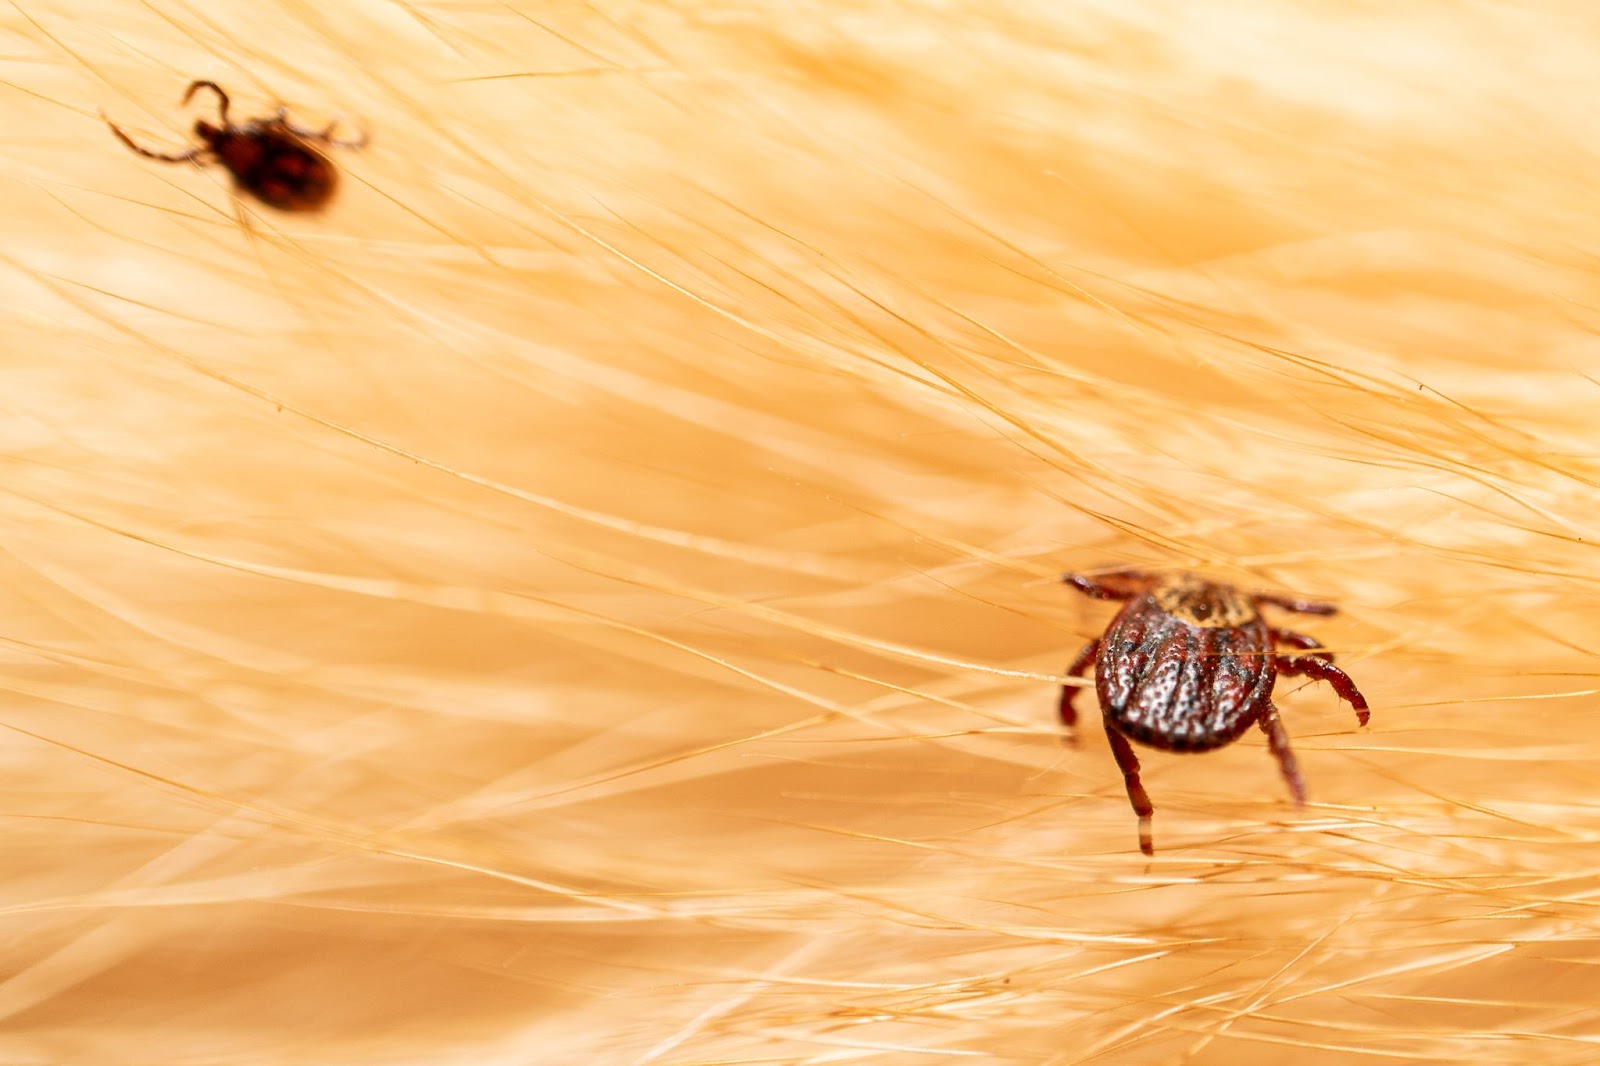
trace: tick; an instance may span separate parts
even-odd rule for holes
[[[354,142],[333,139],[334,122],[320,132],[301,128],[288,123],[286,109],[280,108],[276,115],[235,124],[229,118],[229,96],[215,82],[202,80],[191,83],[181,101],[186,105],[198,90],[209,89],[218,97],[220,125],[197,119],[193,131],[202,143],[177,154],[158,153],[139,146],[113,123],[107,122],[114,134],[131,150],[147,158],[176,163],[197,162],[208,155],[221,163],[231,174],[237,188],[247,191],[268,205],[284,211],[316,212],[330,200],[338,183],[336,167],[310,142],[344,148],[360,148],[367,142],[364,134]]]
[[[1108,739],[1139,822],[1139,846],[1146,856],[1154,853],[1151,830],[1154,808],[1140,780],[1140,765],[1130,741],[1170,752],[1202,752],[1229,745],[1254,723],[1264,732],[1297,807],[1304,805],[1306,789],[1285,729],[1270,698],[1279,674],[1329,681],[1338,696],[1350,704],[1363,727],[1370,719],[1367,701],[1350,678],[1333,663],[1334,656],[1311,636],[1269,625],[1260,615],[1263,605],[1306,615],[1334,615],[1335,606],[1271,593],[1248,592],[1192,575],[1159,576],[1128,570],[1095,577],[1068,573],[1063,581],[1092,598],[1125,602],[1102,636],[1088,643],[1068,667],[1067,677],[1081,677],[1092,664]],[[1079,688],[1063,685],[1059,717],[1069,731],[1078,719],[1073,704]],[[1293,648],[1304,654],[1280,654],[1279,647]]]

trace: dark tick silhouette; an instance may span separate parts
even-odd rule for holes
[[[1303,779],[1271,696],[1277,675],[1300,675],[1329,682],[1339,696],[1351,705],[1363,727],[1369,720],[1368,702],[1324,647],[1311,636],[1269,626],[1259,614],[1263,604],[1302,614],[1333,615],[1335,606],[1275,594],[1246,592],[1192,575],[1159,576],[1123,570],[1096,578],[1068,573],[1064,581],[1092,598],[1126,602],[1102,636],[1086,645],[1068,668],[1067,677],[1081,676],[1093,664],[1096,688],[1111,749],[1123,773],[1130,803],[1139,818],[1140,851],[1153,855],[1151,823],[1154,808],[1141,783],[1139,761],[1129,741],[1172,752],[1200,752],[1226,746],[1254,724],[1262,728],[1298,808],[1307,798]],[[1065,727],[1075,729],[1077,687],[1063,686],[1059,714]],[[1302,655],[1279,655],[1279,645],[1304,651]]]
[[[331,199],[337,184],[337,170],[325,156],[311,146],[311,141],[340,148],[361,148],[368,142],[365,134],[351,142],[333,139],[334,122],[319,132],[290,125],[282,107],[274,116],[235,124],[229,120],[229,97],[216,83],[204,80],[192,82],[182,98],[185,105],[200,88],[212,90],[219,99],[219,126],[198,119],[193,130],[202,143],[179,153],[159,153],[141,147],[108,119],[112,132],[130,149],[145,157],[173,163],[200,162],[206,155],[218,160],[232,174],[237,188],[247,191],[271,207],[286,211],[317,211]]]

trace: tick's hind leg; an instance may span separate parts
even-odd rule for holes
[[[1139,761],[1129,742],[1108,719],[1106,723],[1106,734],[1116,761],[1123,774],[1127,793],[1132,807],[1139,819],[1139,836],[1140,850],[1146,855],[1154,855],[1151,825],[1154,808],[1141,782]]]
[[[1351,705],[1357,714],[1359,725],[1366,726],[1370,716],[1367,702],[1350,677],[1341,669],[1326,659],[1313,656],[1291,657],[1279,656],[1276,663],[1279,674],[1305,676],[1314,680],[1327,680],[1339,696]]]
[[[1266,735],[1270,749],[1277,761],[1297,807],[1304,806],[1306,799],[1306,789],[1286,731],[1275,707],[1269,702],[1257,723]]]
[[[193,161],[206,149],[202,147],[193,147],[181,153],[172,154],[158,153],[142,147],[136,143],[118,127],[108,120],[107,124],[115,136],[129,149],[142,156],[161,161],[177,163]]]
[[[1077,713],[1073,703],[1079,690],[1076,686],[1062,685],[1059,707],[1059,717],[1068,734],[1069,741],[1076,743]],[[1065,672],[1067,677],[1081,677],[1094,661],[1102,642],[1097,638],[1083,647]]]

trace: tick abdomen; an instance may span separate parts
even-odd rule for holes
[[[1276,674],[1271,633],[1254,609],[1238,603],[1208,602],[1176,601],[1169,592],[1163,598],[1179,611],[1175,614],[1158,600],[1159,592],[1140,595],[1129,601],[1106,632],[1096,663],[1096,690],[1108,721],[1130,739],[1152,747],[1180,752],[1200,752],[1227,745],[1253,724],[1271,693]]]
[[[271,206],[287,210],[305,210],[320,207],[332,196],[337,174],[331,163],[298,139],[270,129],[247,128],[245,133],[221,132],[211,143],[212,149],[235,176],[239,184]]]

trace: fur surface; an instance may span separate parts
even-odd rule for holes
[[[495,4],[23,2],[6,15],[6,116],[0,623],[5,701],[0,1062],[80,1064],[941,1063],[1590,1062],[1599,1032],[1592,901],[1599,890],[1596,573],[1596,18],[1591,5],[1016,2]],[[1054,678],[1105,617],[1056,576],[1105,563],[1184,571],[1336,601],[1343,613],[1315,627],[1373,702],[1365,734],[1325,685],[1278,689],[1313,802],[1293,815],[1259,737],[1201,757],[1148,756],[1145,779],[1162,804],[1161,854],[1147,862],[1131,847],[1127,800],[1097,727],[1068,749],[1053,722]],[[193,117],[174,102],[192,78],[224,84],[239,116],[355,117],[374,134],[316,220],[235,204],[225,174],[139,160],[112,139],[99,110],[151,147],[177,149]]]

